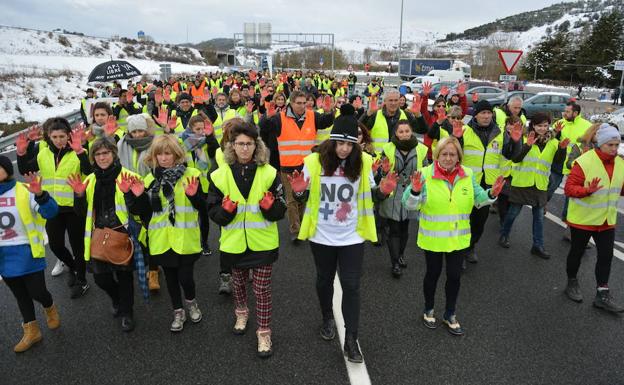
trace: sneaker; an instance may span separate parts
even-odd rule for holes
[[[533,246],[531,249],[531,254],[539,257],[543,259],[550,259],[550,255],[551,256],[543,247],[539,247]]]
[[[461,336],[465,333],[463,329],[460,325],[456,318],[454,314],[449,316],[445,316],[443,321],[446,326],[450,334],[457,336]]]
[[[77,273],[73,271],[69,271],[66,282],[68,287],[73,287],[76,283],[77,278],[76,274]]]
[[[571,300],[579,303],[583,301],[583,298],[578,281],[576,278],[569,278],[568,281],[567,286],[565,290],[565,293]]]
[[[510,248],[510,244],[509,239],[507,236],[500,236],[499,240],[498,241],[499,246],[503,247],[504,248]]]
[[[398,263],[394,263],[392,266],[392,267],[391,271],[394,278],[400,278],[400,277],[402,273],[400,265]]]
[[[193,323],[197,323],[201,321],[202,317],[202,314],[198,306],[196,299],[194,299],[190,301],[186,300],[186,303],[188,310],[189,317]]]
[[[232,291],[231,280],[231,274],[227,273],[221,273],[220,276],[220,280],[218,292],[221,295],[231,295]]]
[[[359,348],[359,345],[356,336],[348,332],[345,337],[344,350],[344,354],[346,355],[349,362],[358,363],[363,363],[363,357]]]
[[[212,250],[207,246],[206,246],[202,249],[201,254],[202,255],[200,256],[205,257],[212,255]]]
[[[236,309],[235,312],[236,320],[235,324],[233,328],[233,333],[236,335],[241,335],[245,334],[247,327],[247,323],[249,316],[249,311],[246,307],[245,309]]]
[[[407,266],[406,257],[402,255],[400,256],[399,257],[399,261],[398,259],[399,266],[403,269],[407,268]]]
[[[334,339],[336,335],[336,326],[334,318],[330,319],[324,320],[322,325],[320,329],[320,334],[323,339],[327,341],[330,341]]]
[[[78,298],[82,296],[87,292],[90,287],[87,281],[86,280],[84,281],[76,280],[76,282],[70,289],[70,299],[74,299]]]
[[[51,275],[54,277],[59,276],[65,272],[65,270],[68,270],[65,265],[61,260],[57,259],[57,260],[54,267],[51,272]]]
[[[257,353],[258,357],[263,358],[267,358],[271,356],[273,352],[272,349],[271,332],[270,330],[266,331],[262,331],[258,330],[256,334],[257,334],[258,344]]]
[[[436,329],[438,326],[437,321],[434,315],[434,311],[432,308],[431,310],[425,311],[423,314],[423,323],[427,328],[432,329]]]
[[[175,332],[179,332],[183,330],[184,324],[186,321],[186,314],[184,309],[177,309],[172,313],[174,313],[174,317],[173,322],[172,322],[170,327],[170,331]]]
[[[478,258],[475,250],[474,249],[470,249],[465,258],[466,261],[473,264],[478,262]]]
[[[594,299],[593,306],[604,310],[613,313],[619,313],[624,312],[624,308],[620,304],[616,303],[614,299],[611,295],[609,289],[603,290],[598,290]]]
[[[123,316],[121,317],[120,326],[122,331],[125,332],[130,332],[134,330],[135,326],[134,320],[132,316]]]

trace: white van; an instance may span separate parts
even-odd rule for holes
[[[456,82],[468,80],[464,71],[454,70],[431,70],[427,75],[428,77],[431,76],[439,77],[441,82]]]
[[[415,78],[408,82],[403,83],[401,86],[405,86],[405,93],[411,93],[415,91],[419,91],[422,90],[423,84],[428,82],[432,84],[438,83],[441,81],[439,77],[435,76],[420,76]]]

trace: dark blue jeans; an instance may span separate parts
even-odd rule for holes
[[[532,229],[533,235],[533,247],[543,248],[544,246],[543,228],[544,216],[544,207],[532,207],[533,221]],[[513,223],[524,205],[514,203],[510,203],[500,234],[502,236],[509,237]]]
[[[561,173],[553,172],[552,169],[549,178],[549,182],[547,190],[547,201],[550,201],[556,190],[560,186],[563,179],[563,174]],[[565,221],[567,216],[568,204],[568,199],[567,195],[564,198],[564,203],[562,211],[562,217],[561,219]]]

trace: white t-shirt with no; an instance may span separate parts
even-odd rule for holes
[[[364,239],[356,232],[358,215],[357,204],[357,199],[360,180],[352,182],[344,176],[342,167],[338,167],[333,176],[320,176],[320,189],[321,193],[320,202],[318,213],[316,232],[309,240],[316,243],[332,246],[344,246],[356,244],[364,242]],[[305,165],[303,169],[304,178],[308,178],[311,174]],[[371,188],[376,185],[371,171],[369,178]]]

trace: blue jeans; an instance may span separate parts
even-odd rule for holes
[[[563,179],[563,174],[561,173],[553,172],[551,169],[551,172],[549,176],[549,182],[547,190],[547,201],[550,201],[556,190],[560,185]]]
[[[533,247],[540,248],[544,247],[543,227],[544,219],[544,207],[532,207],[533,221],[532,229],[533,237]],[[500,234],[502,236],[509,237],[513,223],[520,212],[523,205],[514,203],[510,203]]]

